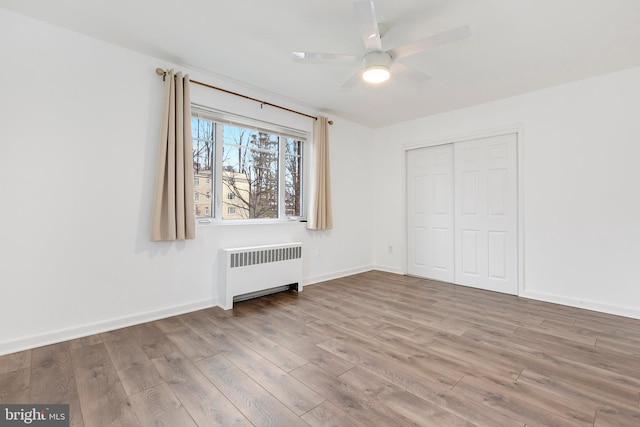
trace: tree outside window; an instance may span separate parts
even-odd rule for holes
[[[208,197],[218,191],[227,196],[218,200],[222,220],[245,219],[274,219],[282,215],[300,217],[302,213],[303,140],[280,135],[276,133],[198,118],[193,118],[192,128],[193,133],[194,174],[196,178],[196,195],[203,194],[205,198],[196,197],[196,216],[214,216],[215,197]],[[222,180],[216,184],[216,168],[220,171],[217,176]]]

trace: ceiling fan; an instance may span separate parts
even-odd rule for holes
[[[360,70],[342,85],[343,88],[353,86],[360,76],[366,81],[372,83],[380,83],[386,81],[390,76],[391,72],[418,83],[422,83],[429,79],[429,76],[398,61],[402,59],[446,43],[469,37],[471,33],[469,26],[464,26],[436,34],[398,47],[386,50],[382,49],[380,29],[375,12],[373,0],[357,0],[353,2],[356,19],[366,50],[364,55],[320,53],[296,51],[292,52],[293,59],[303,61],[331,61],[354,62],[363,61]]]

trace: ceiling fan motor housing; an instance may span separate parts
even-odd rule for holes
[[[388,69],[391,63],[391,57],[389,53],[380,51],[374,51],[366,54],[363,58],[363,67],[366,69],[370,67],[384,67]]]

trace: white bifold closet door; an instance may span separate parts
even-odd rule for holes
[[[408,274],[516,295],[518,291],[517,276],[518,244],[517,229],[517,134],[496,136],[407,151]]]
[[[409,151],[407,159],[408,245],[408,274],[450,282],[454,282],[454,237],[453,146],[449,144]]]

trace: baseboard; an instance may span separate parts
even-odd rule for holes
[[[344,270],[327,274],[305,278],[303,282],[304,286],[326,281],[340,278],[373,270],[373,266],[364,266],[352,269]]]
[[[557,304],[600,312],[615,315],[637,319],[640,319],[640,311],[636,308],[604,304],[597,302],[557,295],[525,290],[518,295],[521,297]]]
[[[92,335],[147,322],[208,308],[218,305],[217,298],[213,298],[185,304],[145,312],[123,317],[106,320],[78,326],[50,331],[0,343],[0,356],[3,355],[61,342]]]
[[[401,268],[388,266],[378,265],[374,265],[373,268],[375,270],[390,273],[402,275],[406,274],[405,273]]]

